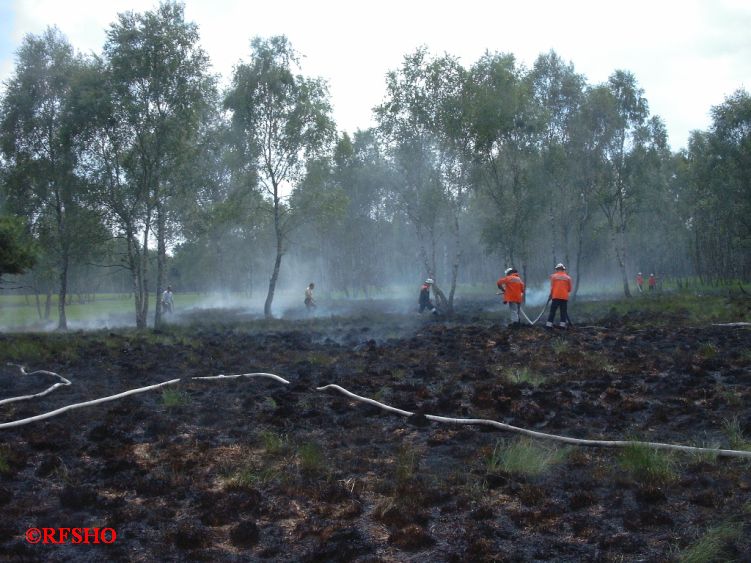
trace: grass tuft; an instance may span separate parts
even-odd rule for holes
[[[627,446],[621,450],[618,458],[620,467],[632,476],[633,480],[646,485],[662,485],[674,481],[677,477],[673,456],[669,452],[634,443]]]
[[[488,473],[503,473],[531,477],[535,477],[544,474],[554,465],[564,460],[568,453],[568,449],[560,449],[541,445],[526,438],[521,438],[511,442],[497,442],[487,464]]]
[[[513,367],[505,369],[505,376],[509,381],[517,384],[522,383],[527,383],[535,387],[536,387],[545,382],[545,378],[541,374],[526,367]]]
[[[270,431],[265,431],[260,434],[266,452],[270,455],[281,455],[287,448],[287,441],[286,436],[283,436]]]
[[[170,408],[175,408],[188,405],[190,402],[190,396],[185,391],[176,389],[164,389],[162,392],[162,402],[165,407]]]
[[[682,563],[709,563],[719,561],[733,561],[733,554],[732,543],[740,539],[742,532],[742,527],[740,523],[723,523],[710,529],[700,538],[680,554],[678,560]]]
[[[741,427],[741,423],[737,416],[730,419],[725,419],[723,422],[723,429],[729,441],[730,448],[736,450],[751,451],[751,443],[746,438]]]
[[[324,472],[325,466],[325,460],[321,446],[316,443],[310,442],[300,446],[297,453],[300,469],[304,473],[311,475],[318,475]]]

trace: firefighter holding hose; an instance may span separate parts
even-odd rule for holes
[[[553,300],[552,301],[546,327],[552,329],[556,311],[560,309],[560,318],[559,327],[566,328],[569,321],[567,310],[569,295],[572,289],[572,282],[571,278],[566,272],[565,266],[561,262],[555,266],[555,271],[550,277],[551,286],[549,299]]]
[[[511,267],[505,270],[504,276],[497,281],[497,286],[500,291],[497,293],[503,295],[503,302],[509,306],[511,317],[511,322],[509,326],[520,326],[520,316],[521,304],[523,300],[525,285],[515,268]]]

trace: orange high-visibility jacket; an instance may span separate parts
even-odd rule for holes
[[[569,275],[562,271],[557,271],[550,276],[551,286],[550,294],[553,299],[568,300],[572,287],[572,281]]]
[[[504,302],[513,303],[522,303],[522,297],[526,286],[517,273],[513,273],[498,280],[497,285],[504,293]]]

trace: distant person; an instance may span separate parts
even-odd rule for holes
[[[173,313],[173,307],[174,303],[173,298],[173,293],[171,288],[172,287],[168,285],[166,290],[162,293],[162,307],[164,313]]]
[[[429,311],[433,314],[437,314],[437,310],[433,304],[430,298],[430,289],[434,282],[432,278],[427,278],[421,287],[418,300],[419,308],[419,313],[423,313],[423,311],[427,309]]]
[[[654,291],[656,288],[657,283],[656,278],[654,273],[651,273],[648,279],[648,285],[649,291]]]
[[[550,295],[550,299],[552,300],[551,307],[546,325],[547,328],[552,328],[556,311],[560,309],[560,320],[559,327],[566,328],[568,322],[567,305],[570,293],[572,289],[572,282],[571,278],[566,272],[565,266],[561,263],[555,266],[555,271],[550,277],[551,284]]]
[[[638,291],[641,293],[643,292],[643,282],[644,282],[642,273],[640,272],[636,274],[636,278],[635,280]]]
[[[316,304],[313,295],[314,287],[315,289],[315,285],[312,281],[305,290],[305,296],[304,303],[308,311],[312,311],[316,308]]]
[[[512,267],[505,270],[504,276],[497,281],[497,286],[503,296],[503,303],[509,305],[511,316],[511,326],[520,326],[520,310],[525,288],[525,285],[515,268]]]

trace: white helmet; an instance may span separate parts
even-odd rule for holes
[[[558,263],[555,268],[557,270],[566,270],[566,268],[563,263]]]
[[[506,275],[508,275],[514,270],[513,267],[510,267],[506,269],[504,273]]]
[[[424,283],[430,285],[432,285],[434,282],[435,281],[431,278],[427,278]]]

